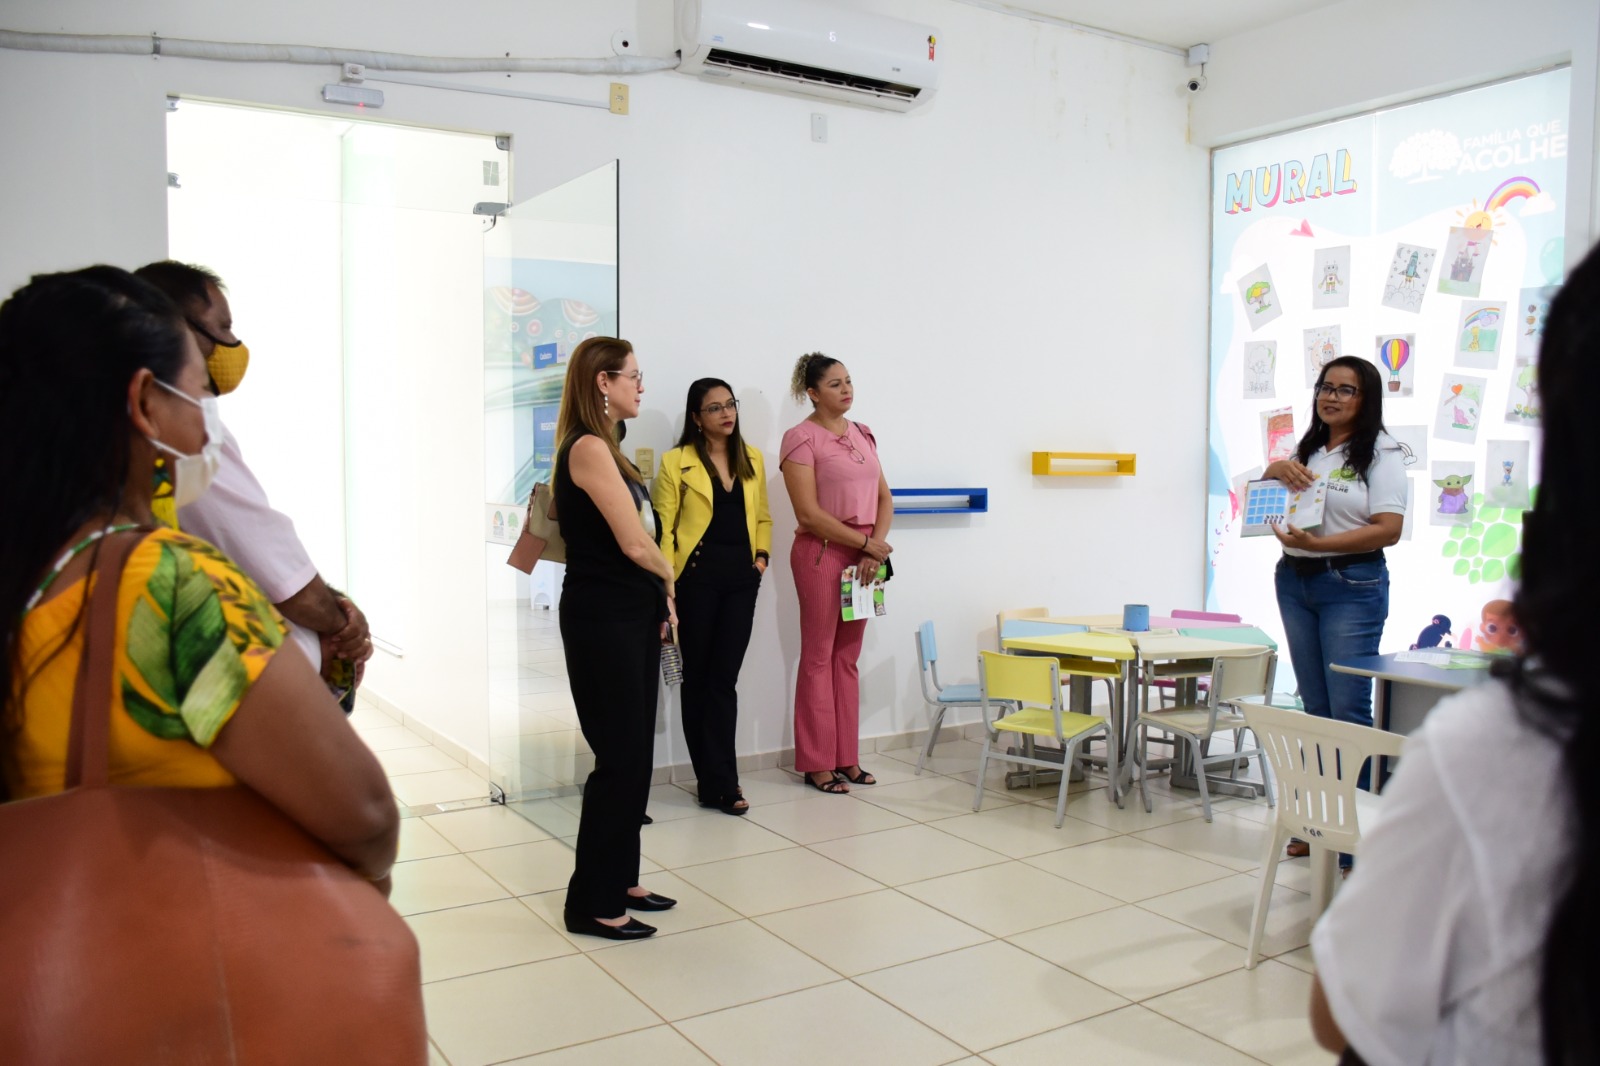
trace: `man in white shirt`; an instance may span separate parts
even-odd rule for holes
[[[373,654],[366,618],[354,603],[326,585],[295,532],[292,520],[271,507],[265,491],[246,464],[236,439],[226,429],[219,468],[207,492],[178,512],[180,528],[216,545],[258,583],[288,623],[291,637],[337,689],[353,692],[353,678],[337,684],[340,674],[359,676],[357,669]],[[213,392],[222,395],[236,389],[248,366],[249,352],[234,333],[230,307],[220,277],[204,268],[168,260],[150,264],[134,273],[166,293],[184,315],[207,362]]]

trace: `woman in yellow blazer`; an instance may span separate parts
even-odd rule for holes
[[[683,670],[682,696],[683,728],[696,777],[699,804],[732,815],[746,815],[748,806],[739,787],[735,751],[738,677],[750,638],[760,581],[770,559],[771,525],[761,452],[743,442],[739,429],[736,400],[727,382],[705,377],[692,383],[688,392],[684,428],[678,446],[663,455],[651,499],[660,521],[662,551],[674,565]]]

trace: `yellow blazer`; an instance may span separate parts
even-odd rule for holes
[[[693,446],[681,446],[668,451],[661,457],[659,471],[652,489],[652,505],[661,521],[661,550],[673,562],[675,578],[682,575],[691,554],[709,527],[712,515],[712,477]],[[754,476],[743,482],[745,512],[752,551],[752,565],[758,552],[770,555],[772,522],[769,511],[763,458],[760,451],[746,444],[745,448],[754,469]]]

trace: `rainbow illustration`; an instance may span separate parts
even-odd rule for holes
[[[1483,328],[1488,328],[1498,324],[1502,315],[1502,310],[1497,307],[1485,307],[1479,309],[1466,318],[1463,324],[1464,329],[1476,326]]]
[[[1531,198],[1538,195],[1541,191],[1537,183],[1531,178],[1521,176],[1508,179],[1500,184],[1489,196],[1484,207],[1485,211],[1493,211],[1503,207],[1513,199],[1524,198]]]

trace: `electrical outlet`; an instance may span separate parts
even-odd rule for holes
[[[612,82],[610,86],[610,93],[609,100],[611,113],[626,116],[629,112],[629,86],[624,83]]]
[[[827,143],[827,116],[822,113],[812,113],[810,117],[811,131],[811,140],[816,143]]]
[[[634,450],[634,460],[642,475],[647,478],[653,477],[655,470],[655,449],[639,447]]]

